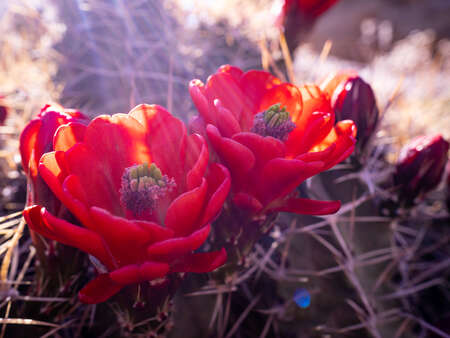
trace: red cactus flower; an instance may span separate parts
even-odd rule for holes
[[[335,111],[336,119],[338,121],[350,119],[354,121],[358,129],[355,156],[361,156],[369,141],[376,129],[379,117],[379,111],[376,102],[375,96],[371,86],[358,76],[356,72],[349,71],[332,74],[323,81],[320,87],[324,91],[329,94],[333,110]]]
[[[418,197],[422,197],[438,185],[443,175],[448,158],[449,143],[440,134],[432,136],[419,136],[402,148],[396,166],[396,170],[394,174],[394,182],[399,190],[399,198],[406,206],[410,206],[414,204],[414,200]]]
[[[38,204],[43,204],[52,212],[56,213],[60,203],[54,196],[40,177],[38,171],[38,167],[39,161],[42,155],[53,150],[53,137],[57,129],[62,125],[71,122],[79,124],[87,124],[89,119],[78,111],[65,109],[59,106],[51,105],[45,105],[34,119],[29,122],[20,135],[20,150],[23,169],[28,177],[28,188],[27,205]]]
[[[447,162],[445,174],[446,182],[445,180],[446,188],[446,203],[448,211],[450,212],[450,160]]]
[[[4,97],[5,96],[0,95],[0,125],[3,125],[7,117],[8,113],[8,109],[6,105],[2,102],[2,100]]]
[[[303,39],[304,35],[310,31],[319,17],[340,0],[284,0],[281,10],[276,19],[276,25],[279,28],[284,30],[288,44],[291,49],[295,48],[302,39]]]
[[[341,204],[337,201],[314,201],[290,195],[295,188],[306,179],[337,164],[351,154],[354,148],[356,131],[353,121],[341,121],[334,126],[334,114],[327,95],[314,85],[299,87],[281,81],[267,72],[252,70],[245,73],[238,68],[227,65],[222,67],[203,84],[199,79],[190,82],[190,93],[200,115],[192,121],[191,128],[201,131],[203,127],[218,157],[229,167],[232,177],[233,200],[234,204],[255,214],[280,211],[296,212],[302,214],[327,214],[336,212]]]
[[[169,273],[186,272],[205,272],[213,270],[223,264],[226,258],[225,251],[194,253],[203,243],[209,234],[211,220],[218,214],[229,191],[230,179],[226,168],[217,164],[208,164],[208,149],[203,137],[195,134],[187,136],[185,125],[159,106],[140,105],[127,114],[106,115],[95,118],[87,127],[74,121],[60,127],[54,136],[54,151],[43,155],[39,164],[39,172],[52,191],[77,219],[81,225],[70,223],[53,215],[44,208],[37,205],[27,208],[24,212],[25,219],[31,228],[46,237],[87,252],[101,262],[99,276],[86,285],[79,293],[80,300],[86,303],[98,303],[106,300],[127,285],[166,277]]]

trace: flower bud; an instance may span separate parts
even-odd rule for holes
[[[436,187],[439,183],[442,177],[448,157],[449,144],[440,134],[433,136],[421,136],[414,139],[408,144],[402,148],[396,166],[396,170],[394,174],[394,184],[398,187],[399,201],[405,205],[410,206],[414,204],[414,200],[418,197],[422,197],[428,192]]]
[[[38,169],[39,161],[42,155],[53,150],[53,141],[55,133],[59,126],[70,122],[87,123],[88,119],[79,112],[65,110],[61,107],[46,105],[41,110],[39,114],[26,125],[20,136],[20,150],[23,169],[27,176],[27,198],[26,203],[28,207],[34,204],[39,204],[43,206],[50,212],[57,214],[61,214],[62,206],[60,201],[50,189],[39,173]],[[38,260],[46,272],[54,271],[56,259],[55,255],[50,256],[45,253],[46,249],[49,245],[44,243],[43,239],[36,235],[34,231],[30,229],[31,238],[37,251]],[[65,255],[61,253],[57,256],[63,257]],[[62,251],[67,252],[67,250]]]
[[[66,110],[61,107],[46,105],[41,110],[39,114],[27,124],[20,136],[20,150],[23,169],[27,175],[28,179],[28,188],[27,205],[38,204],[44,205],[50,210],[55,212],[59,202],[53,195],[40,177],[38,171],[38,167],[39,161],[42,155],[53,150],[53,141],[54,135],[59,126],[70,122],[74,122],[86,124],[89,119],[77,111]]]
[[[340,0],[284,0],[282,6],[275,23],[277,27],[283,30],[290,50],[292,50],[300,43],[313,27],[317,19]]]
[[[6,105],[4,103],[2,99],[5,97],[1,95],[0,96],[0,125],[3,125],[7,117],[8,113],[8,109]]]
[[[446,199],[447,209],[449,212],[450,214],[450,160],[449,160],[446,167],[446,171],[445,175],[446,181]]]
[[[322,84],[322,88],[330,95],[332,106],[335,112],[336,121],[346,120],[349,119],[354,121],[357,127],[357,141],[354,156],[360,158],[363,153],[365,148],[376,129],[379,117],[379,112],[374,93],[370,85],[366,82],[354,72],[342,72],[329,78]]]

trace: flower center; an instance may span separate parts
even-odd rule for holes
[[[173,190],[176,186],[175,180],[166,175],[162,175],[161,171],[153,162],[149,167],[148,163],[144,163],[126,168],[122,177],[120,193],[121,197],[120,197],[122,205],[135,216],[138,217],[147,213],[152,214],[156,206],[157,201]]]
[[[288,112],[285,107],[280,108],[282,104],[278,103],[271,106],[266,110],[255,115],[253,126],[251,130],[253,132],[263,136],[269,136],[285,141],[287,138],[290,132],[294,130],[296,126],[292,121]]]

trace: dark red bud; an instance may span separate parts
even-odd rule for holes
[[[7,107],[3,105],[0,105],[0,125],[3,125],[7,117],[8,111]]]
[[[450,212],[450,160],[449,160],[446,167],[446,171],[445,175],[446,179],[446,191],[447,197],[446,202],[448,211]]]
[[[340,0],[284,0],[281,10],[276,20],[276,26],[284,31],[289,48],[292,50],[302,41],[305,36],[312,28],[316,20],[331,7]]]
[[[376,129],[379,117],[379,111],[376,102],[375,96],[371,86],[357,75],[351,75],[342,80],[336,87],[332,95],[332,105],[335,112],[336,121],[347,120],[353,120],[357,127],[357,142],[355,152],[355,156],[360,157]]]
[[[439,183],[443,175],[448,156],[449,143],[439,134],[434,136],[421,136],[414,139],[401,149],[394,176],[394,183],[398,188],[399,200],[407,206],[414,205],[414,200],[418,197],[422,197],[428,192],[436,187]]]

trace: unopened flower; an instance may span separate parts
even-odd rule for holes
[[[450,212],[450,160],[449,160],[446,166],[445,179],[446,189],[445,187],[446,193],[446,203],[448,211]]]
[[[297,87],[288,83],[283,83],[268,72],[252,70],[245,73],[238,68],[227,65],[219,68],[218,72],[210,76],[206,84],[197,79],[190,82],[190,93],[200,115],[191,122],[191,128],[205,133],[221,161],[229,167],[232,177],[232,198],[235,205],[254,214],[265,214],[278,211],[288,211],[303,214],[329,214],[337,211],[340,205],[339,201],[313,201],[292,195],[296,187],[308,178],[332,167],[350,155],[354,149],[356,130],[352,121],[341,121],[334,125],[334,114],[327,96],[316,86]]]
[[[349,71],[347,72],[339,72],[328,77],[321,85],[321,89],[328,93],[330,97],[333,110],[335,111],[337,121],[350,119],[354,121],[357,127],[357,140],[355,153],[354,155],[359,158],[363,153],[366,146],[376,130],[379,117],[379,112],[374,93],[370,85],[366,82],[354,72]]]
[[[88,123],[89,119],[78,111],[65,109],[59,106],[53,105],[46,105],[41,110],[39,114],[29,122],[20,135],[20,151],[23,169],[27,175],[28,181],[28,188],[27,205],[38,204],[44,205],[52,212],[56,213],[58,208],[59,202],[39,175],[38,168],[39,161],[42,155],[53,150],[53,137],[57,129],[63,124],[72,123],[74,131],[84,127],[83,125]]]
[[[281,10],[276,19],[276,25],[283,30],[288,44],[291,50],[295,48],[303,39],[307,33],[311,30],[318,18],[340,0],[284,0]]]
[[[449,160],[446,167],[445,179],[447,180],[445,182],[446,186],[446,202],[448,211],[450,212],[450,160]]]
[[[428,192],[435,188],[439,183],[442,177],[448,158],[449,143],[439,134],[434,136],[418,136],[402,148],[396,166],[396,170],[394,176],[394,183],[397,187],[400,202],[407,206],[413,205],[416,198],[421,198]]]
[[[170,273],[211,271],[222,265],[227,257],[225,251],[194,253],[205,241],[210,231],[210,223],[220,211],[230,186],[229,172],[221,165],[210,163],[207,146],[202,136],[196,134],[188,136],[184,124],[159,106],[140,105],[127,114],[105,115],[94,118],[87,127],[74,123],[69,123],[60,127],[54,136],[54,151],[43,155],[39,164],[39,172],[52,191],[79,222],[71,223],[52,214],[42,206],[37,205],[26,208],[24,215],[30,227],[44,236],[83,251],[96,258],[99,275],[82,289],[79,294],[80,300],[86,303],[98,303],[106,300],[127,285],[154,280],[164,280]]]
[[[4,96],[0,95],[0,125],[3,125],[7,117],[8,113],[8,108],[3,101]]]

